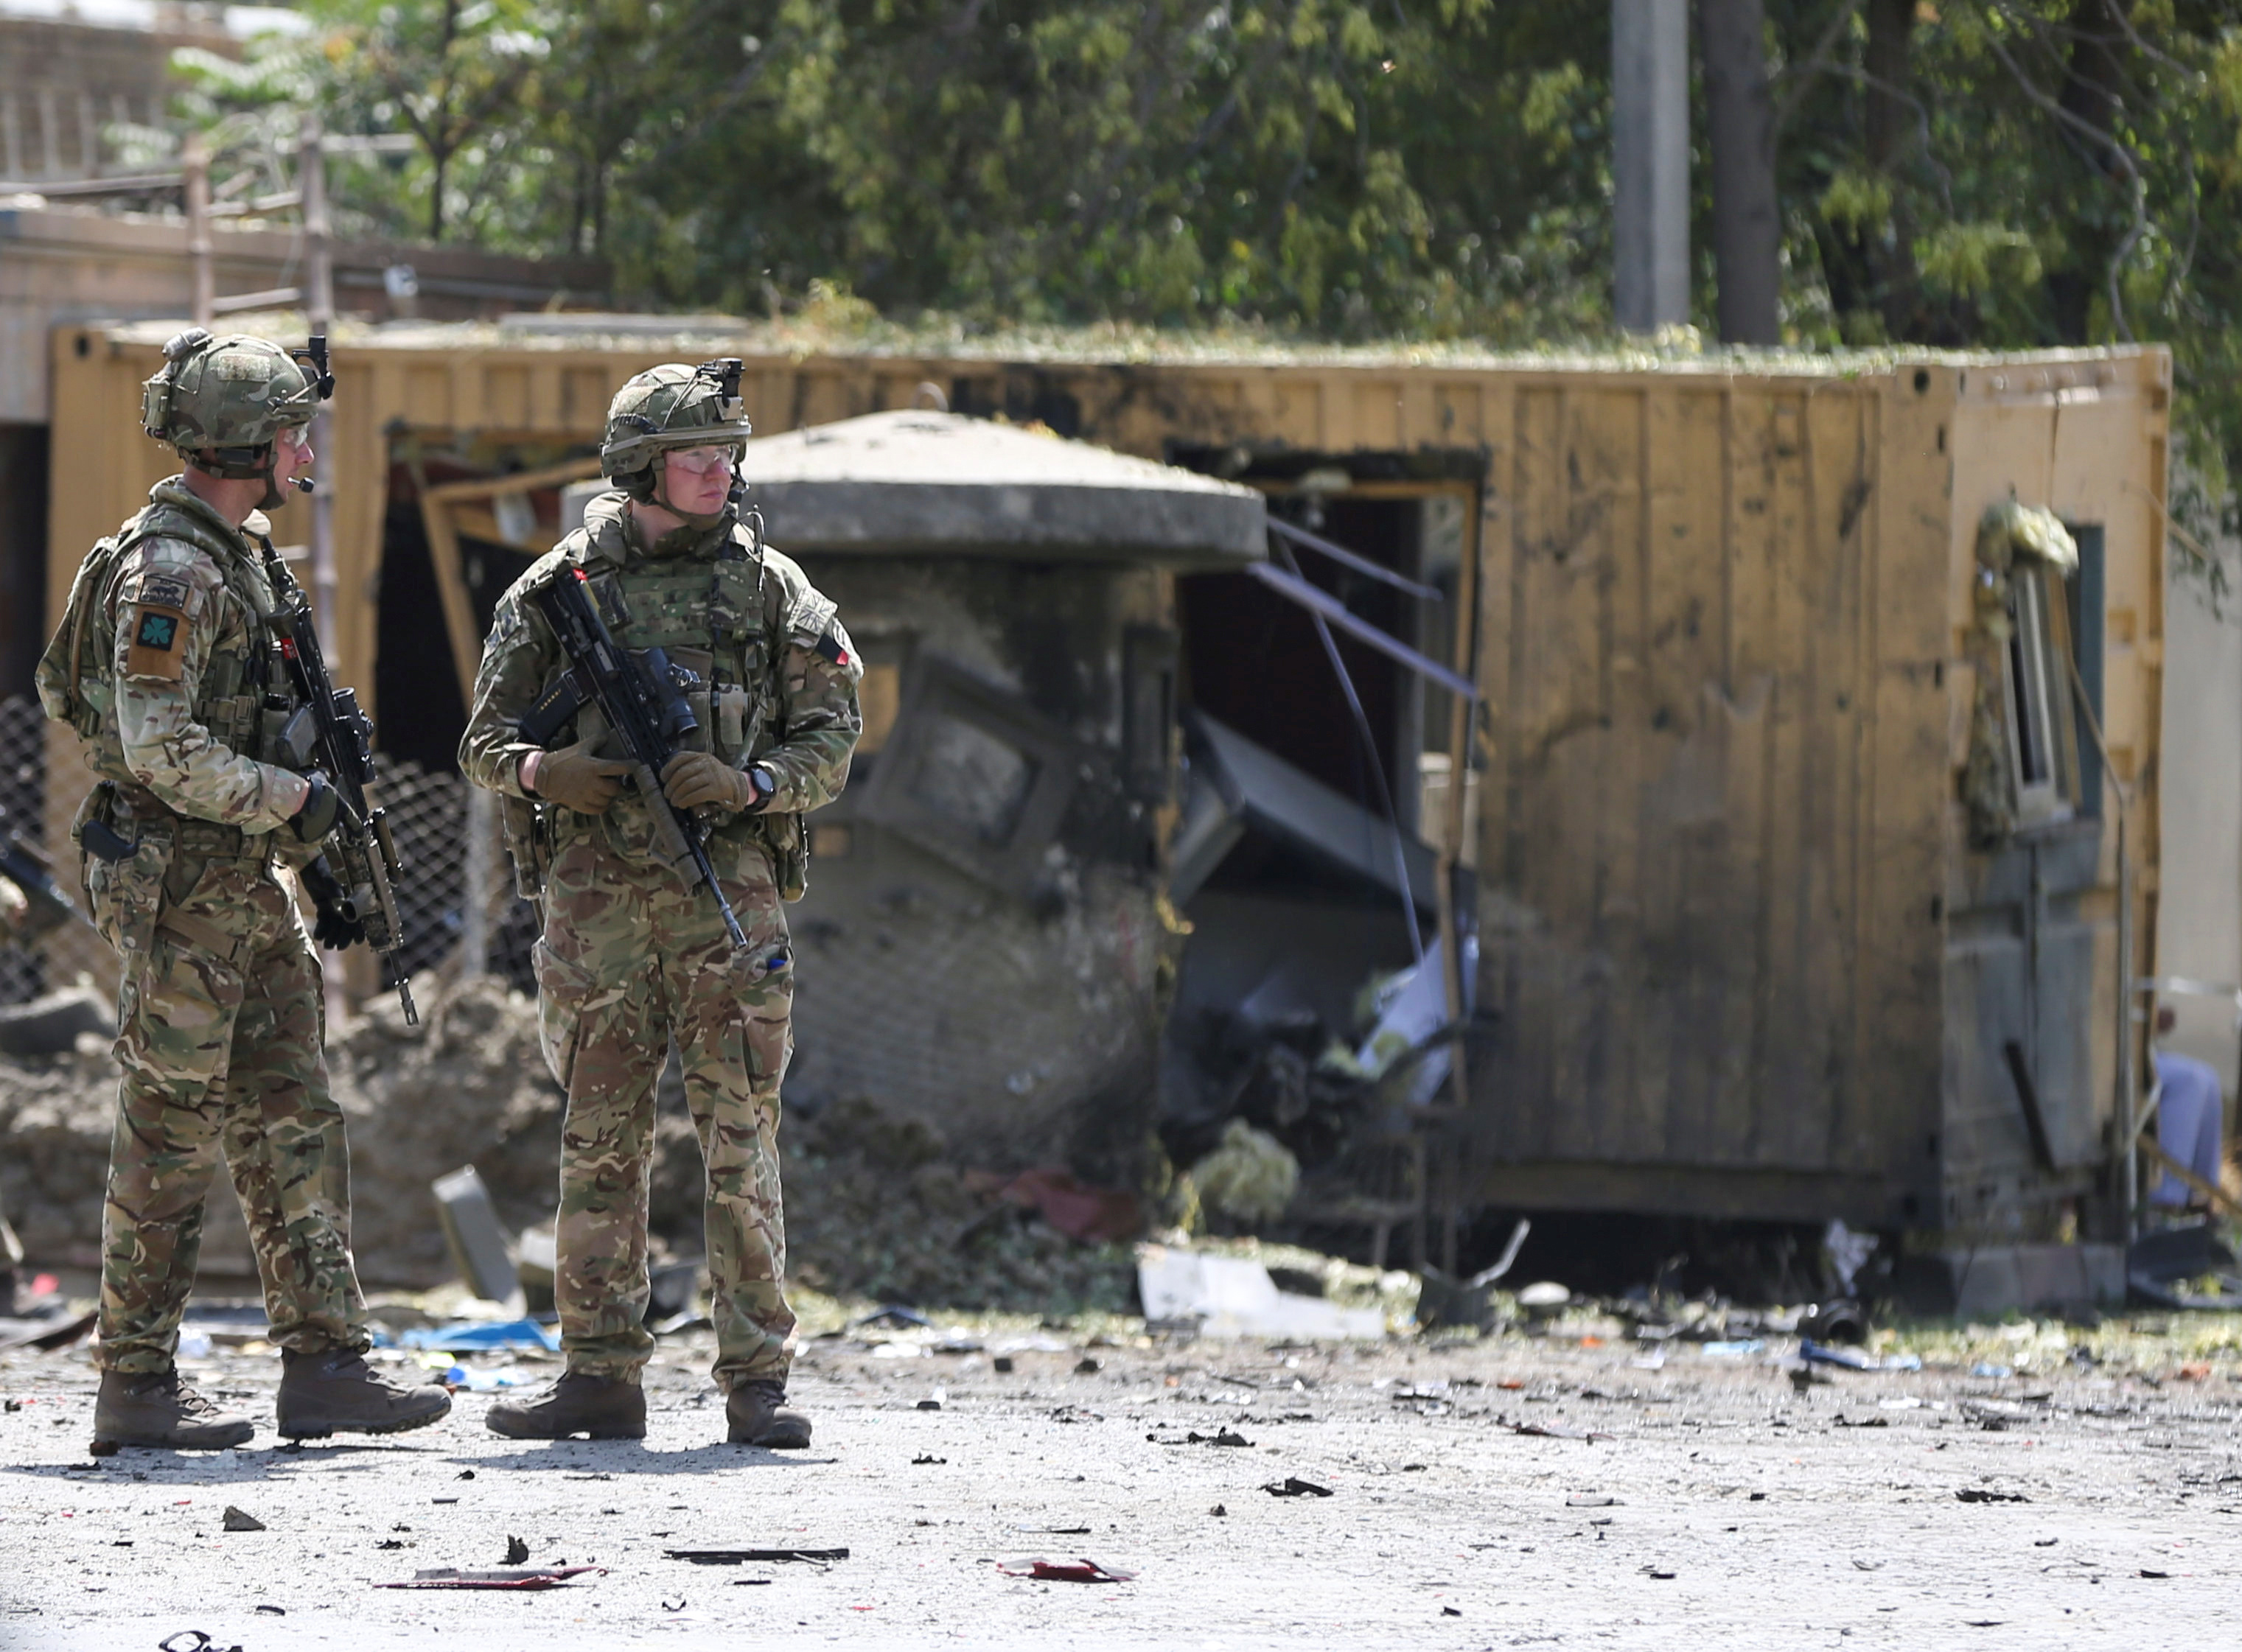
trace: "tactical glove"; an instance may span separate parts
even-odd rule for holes
[[[351,912],[344,889],[322,855],[302,868],[299,877],[314,906],[313,936],[319,946],[339,951],[366,940],[364,921]]]
[[[592,754],[589,739],[566,748],[547,752],[537,763],[534,790],[540,798],[588,816],[604,814],[621,791],[621,777],[628,773],[630,766],[623,761],[601,759]]]
[[[665,797],[675,808],[689,809],[712,805],[735,813],[760,808],[774,790],[768,771],[758,766],[747,771],[736,770],[709,752],[681,752],[672,757],[661,772]]]
[[[339,795],[323,772],[313,771],[305,777],[309,785],[304,801],[289,824],[299,840],[307,844],[319,843],[332,831],[338,820],[340,806]]]

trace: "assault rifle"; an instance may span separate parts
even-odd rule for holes
[[[42,934],[80,916],[72,902],[56,882],[39,853],[19,841],[7,822],[7,810],[0,807],[0,873],[21,888],[28,900],[25,928],[26,937]]]
[[[418,1025],[417,1009],[402,957],[404,934],[393,888],[403,872],[384,810],[370,805],[366,788],[376,778],[372,755],[373,726],[358,705],[355,689],[333,687],[320,646],[309,600],[279,558],[272,556],[266,564],[279,604],[272,624],[298,698],[311,718],[310,739],[303,740],[293,719],[282,736],[299,761],[312,761],[329,776],[339,797],[338,823],[323,846],[343,891],[346,918],[363,926],[368,945],[390,963],[406,1025]]]
[[[654,647],[636,654],[620,647],[608,630],[583,572],[570,567],[537,588],[532,595],[559,641],[569,670],[533,705],[517,726],[521,739],[547,748],[563,726],[587,705],[596,705],[623,746],[632,783],[648,809],[660,856],[683,876],[687,865],[714,897],[734,951],[746,951],[749,944],[706,853],[707,822],[674,809],[662,793],[660,772],[700,725],[682,691],[698,679]]]

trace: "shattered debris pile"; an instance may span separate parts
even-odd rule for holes
[[[836,1297],[862,1297],[928,1308],[961,1308],[1059,1315],[1131,1309],[1135,1259],[1127,1244],[1069,1238],[1053,1220],[1085,1231],[1101,1230],[1090,1207],[1126,1201],[1068,1186],[1068,1179],[1048,1172],[1009,1180],[950,1162],[939,1136],[924,1124],[885,1114],[868,1101],[836,1102],[813,1117],[791,1116],[782,1133],[790,1277]],[[1111,1233],[1134,1224],[1108,1214],[1102,1230]]]
[[[1123,1243],[1140,1225],[1131,1200],[1074,1186],[1061,1172],[1009,1179],[952,1164],[933,1132],[859,1100],[789,1116],[782,1133],[791,1273],[804,1284],[839,1297],[1037,1313],[1126,1312],[1132,1300],[1133,1257]],[[350,1124],[355,1256],[368,1284],[420,1287],[441,1283],[453,1272],[429,1187],[460,1166],[473,1165],[509,1231],[551,1223],[564,1100],[539,1054],[534,1001],[487,977],[429,994],[420,1027],[406,1027],[393,1000],[377,1000],[329,1047],[331,1075]],[[96,1265],[116,1087],[116,1066],[104,1041],[87,1038],[70,1054],[0,1060],[0,1196],[30,1254],[48,1264]],[[702,1163],[675,1066],[660,1086],[651,1225],[681,1255],[701,1252]],[[1090,1243],[1066,1236],[1053,1222],[1111,1237]]]
[[[473,1164],[502,1216],[514,1227],[550,1221],[557,1182],[562,1097],[546,1068],[538,1047],[535,1004],[493,976],[454,983],[435,998],[419,1027],[406,1027],[393,1000],[378,1000],[329,1047],[330,1070],[349,1120],[353,1191],[353,1243],[362,1275],[386,1283],[430,1285],[447,1278],[452,1267],[429,1188],[436,1179],[466,1164]]]
[[[91,1266],[97,1254],[114,1103],[117,1069],[105,1041],[89,1036],[70,1053],[34,1057],[0,1057],[0,1196],[29,1255],[42,1263]]]

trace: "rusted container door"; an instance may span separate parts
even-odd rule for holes
[[[1499,459],[1484,675],[1496,712],[1496,810],[1483,848],[1485,984],[1505,1020],[1483,1081],[1474,1081],[1477,1151],[1497,1162],[1874,1175],[1890,1130],[1871,1114],[1908,1064],[1885,1071],[1864,1010],[1930,987],[1930,979],[1894,982],[1873,938],[1902,900],[1928,936],[1936,846],[1918,831],[1893,853],[1890,819],[1879,819],[1879,776],[1915,763],[1934,813],[1943,736],[1930,669],[1939,572],[1930,572],[1930,629],[1888,638],[1878,616],[1901,572],[1880,562],[1876,530],[1883,398],[1869,386],[1711,380],[1521,388],[1511,451]],[[1921,672],[1885,670],[1881,647],[1924,654]],[[1681,1180],[1656,1184],[1683,1207],[1710,1207]],[[1595,1187],[1574,1178],[1561,1196],[1595,1201]]]

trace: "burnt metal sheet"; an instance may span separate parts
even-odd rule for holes
[[[1094,753],[1019,696],[984,680],[930,650],[915,659],[898,721],[856,803],[860,818],[897,832],[962,870],[1009,892],[1026,894],[1044,876],[1044,852],[1057,833],[1079,781],[1098,760]]]
[[[1171,861],[1171,900],[1187,901],[1249,828],[1265,832],[1397,895],[1403,893],[1396,880],[1395,826],[1215,719],[1194,710],[1189,719],[1198,752]],[[1435,912],[1437,880],[1434,851],[1411,834],[1399,834],[1413,902],[1423,913]]]

